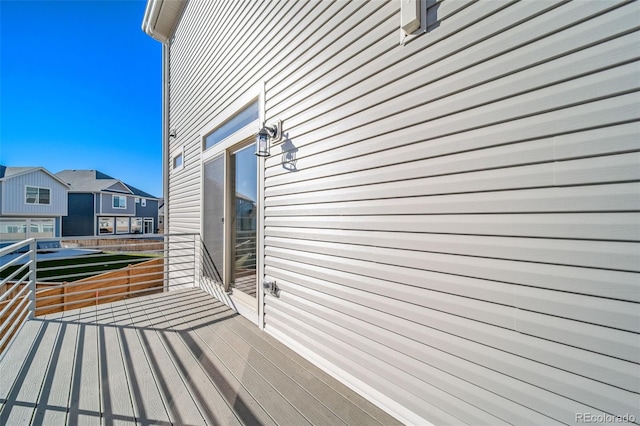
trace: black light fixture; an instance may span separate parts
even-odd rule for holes
[[[282,131],[282,123],[283,122],[279,121],[270,127],[265,125],[260,129],[256,135],[256,139],[257,151],[254,155],[261,157],[266,157],[270,156],[270,142],[272,139],[276,141],[281,139]]]

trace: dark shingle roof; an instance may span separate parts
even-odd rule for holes
[[[119,180],[112,178],[96,178],[96,170],[64,170],[55,174],[70,185],[72,191],[83,192],[99,192],[104,191],[115,184],[119,183],[123,184]]]
[[[148,198],[157,198],[146,192],[127,184],[120,180],[112,177],[96,170],[65,170],[57,173],[55,175],[71,185],[71,192],[116,192],[127,193],[141,197]]]

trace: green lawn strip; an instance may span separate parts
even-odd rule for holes
[[[69,282],[78,280],[99,274],[124,268],[130,265],[147,261],[158,257],[157,255],[137,254],[98,253],[68,258],[44,260],[37,262],[37,281],[56,282]],[[19,266],[15,266],[3,271],[2,276],[7,277]]]

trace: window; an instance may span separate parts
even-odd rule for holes
[[[9,233],[18,233],[27,235],[26,234],[26,225],[7,225],[6,227],[6,231]]]
[[[135,234],[139,234],[142,233],[142,218],[137,217],[139,218],[132,218],[131,221],[131,233]]]
[[[141,201],[141,205],[142,207],[146,207],[146,201],[147,201],[146,199],[142,199]]]
[[[114,232],[114,218],[110,217],[100,217],[99,220],[99,233],[102,234],[113,234]]]
[[[50,189],[46,188],[41,188],[37,187],[27,186],[26,189],[26,204],[39,204],[50,205]]]
[[[54,219],[30,219],[30,237],[36,238],[51,237],[55,237],[55,224]]]
[[[0,240],[4,240],[8,241],[13,240],[18,240],[26,238],[36,238],[55,237],[55,219],[51,218],[41,218],[37,219],[21,218],[6,219],[2,218],[0,221]]]
[[[183,156],[183,152],[180,152],[173,157],[173,168],[174,170],[178,170],[182,169],[184,165]]]
[[[135,199],[135,203],[137,204],[140,203],[140,198],[136,197]]]
[[[257,99],[220,126],[205,138],[205,150],[210,148],[223,140],[237,131],[241,129],[259,118],[259,104]]]
[[[0,240],[4,240],[8,241],[15,240],[21,240],[27,238],[27,219],[10,219],[0,218]]]
[[[117,217],[116,220],[116,233],[118,234],[129,233],[129,218],[127,217]]]
[[[124,196],[118,196],[114,195],[112,196],[113,204],[113,208],[116,209],[126,209],[126,197]]]
[[[172,168],[174,171],[178,171],[184,168],[184,146],[182,146],[177,149],[172,155]]]

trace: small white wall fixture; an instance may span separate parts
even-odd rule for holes
[[[401,0],[401,28],[407,36],[412,33],[421,27],[421,16],[419,8],[420,0]]]

